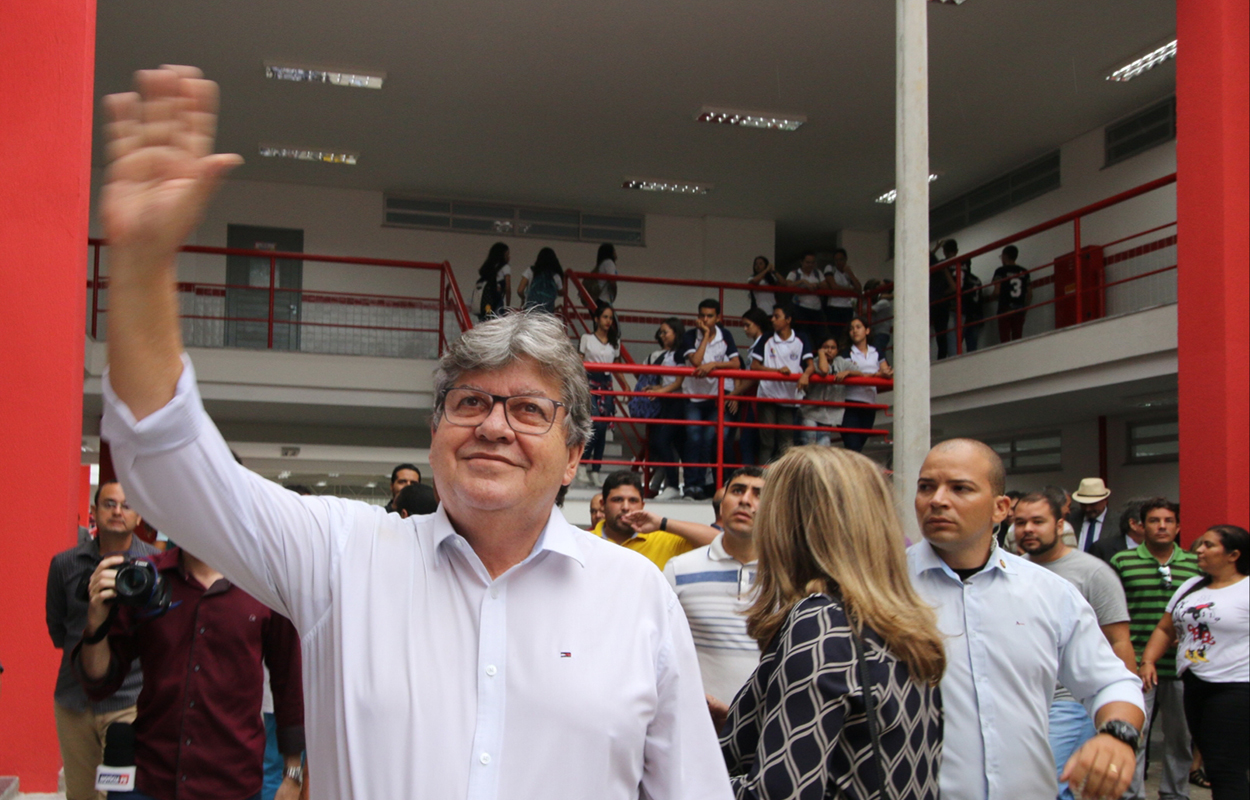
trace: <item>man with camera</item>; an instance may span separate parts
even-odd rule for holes
[[[288,768],[277,800],[298,799],[302,782],[301,754],[304,748],[300,643],[293,625],[227,581],[219,572],[185,551],[174,548],[145,561],[130,561],[124,556],[104,557],[90,576],[87,624],[72,661],[90,698],[103,701],[124,684],[136,657],[145,674],[134,724],[137,791],[120,795],[128,800],[248,800],[260,797],[265,734],[261,713],[264,665],[269,667],[279,748]]]
[[[132,665],[124,681],[111,696],[98,702],[90,701],[72,670],[71,656],[88,621],[88,600],[84,584],[103,556],[124,553],[127,558],[141,558],[159,551],[132,534],[142,519],[128,504],[122,485],[115,481],[106,481],[98,487],[92,508],[99,538],[86,537],[79,545],[53,556],[49,568],[46,596],[46,620],[51,641],[63,654],[54,694],[54,710],[65,778],[67,800],[94,800],[100,796],[94,789],[96,768],[101,763],[106,729],[114,722],[134,722],[135,704],[144,680],[138,665]]]

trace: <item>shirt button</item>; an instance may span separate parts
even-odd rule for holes
[[[194,701],[190,701],[188,705],[189,708],[193,708],[195,707],[195,703]]]
[[[497,673],[497,667],[494,665],[488,665],[485,670],[486,674],[491,677],[494,677]]]
[[[190,746],[192,742],[191,743],[191,739],[188,738],[185,743],[187,745],[185,746]]]
[[[200,671],[200,667],[198,664],[193,666],[193,671],[197,672]]]
[[[200,634],[204,634],[206,631],[206,627],[202,627],[198,630]]]
[[[187,779],[187,777],[185,774],[181,776],[180,780],[185,783]]]
[[[487,765],[491,762],[491,757],[489,753],[482,753],[479,760],[483,765]]]
[[[490,595],[492,599],[498,599],[498,587],[492,586],[490,590]]]

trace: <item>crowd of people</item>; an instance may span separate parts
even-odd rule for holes
[[[66,730],[87,731],[129,702],[142,669],[132,727],[137,776],[133,800],[242,800],[259,796],[263,766],[262,665],[269,665],[278,743],[296,791],[305,748],[320,797],[693,799],[842,797],[905,800],[1050,800],[1066,788],[1084,798],[1118,798],[1137,780],[1147,719],[1165,711],[1175,682],[1217,800],[1246,797],[1250,661],[1249,533],[1229,524],[1202,532],[1192,556],[1178,545],[1179,509],[1165,498],[1143,501],[1108,567],[1087,552],[1111,542],[1106,487],[1090,478],[1075,494],[1074,547],[1064,540],[1064,493],[1040,491],[1009,497],[1003,463],[994,449],[970,438],[941,441],[926,454],[914,491],[914,515],[924,539],[907,548],[888,477],[875,462],[847,447],[791,446],[766,468],[740,467],[717,495],[715,525],[656,516],[635,473],[615,471],[601,480],[602,519],[590,533],[570,525],[556,507],[596,432],[585,357],[550,313],[511,314],[488,319],[453,343],[436,370],[430,458],[438,505],[420,508],[421,471],[406,463],[392,473],[393,511],[342,497],[302,495],[262,478],[239,464],[205,410],[178,326],[174,255],[234,157],[210,155],[216,88],[189,67],[167,67],[138,74],[139,94],[109,98],[110,165],[100,213],[113,246],[110,347],[102,426],[120,482],[105,482],[95,500],[96,536],[54,559],[49,575],[49,631],[67,655]],[[783,307],[771,338],[787,348],[750,353],[753,369],[836,366],[836,357],[793,346],[794,312]],[[720,307],[702,305],[690,350],[708,371],[741,358],[719,325]],[[133,541],[139,511],[178,545],[146,554]],[[861,323],[848,361],[859,368],[872,350]],[[611,345],[601,320],[587,348]],[[54,594],[64,620],[52,626]]]

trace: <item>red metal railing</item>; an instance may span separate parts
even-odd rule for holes
[[[186,254],[262,259],[269,266],[265,286],[179,281],[178,288],[183,304],[184,335],[189,346],[225,347],[229,326],[244,326],[254,334],[263,325],[265,349],[275,349],[275,333],[286,334],[288,346],[279,349],[435,358],[442,354],[451,340],[473,325],[449,263],[422,262],[185,245],[180,252]],[[280,285],[280,264],[293,261],[353,266],[361,270],[350,277],[354,281],[396,286],[400,291],[393,293],[291,288]],[[91,238],[91,275],[88,281],[89,300],[88,330],[93,338],[102,338],[106,328],[108,275],[103,269],[107,242]],[[263,291],[265,313],[229,313],[229,296],[248,296],[254,309]],[[293,331],[312,333],[315,341],[305,346],[309,336],[291,335]],[[289,347],[291,339],[300,339],[302,347]],[[280,302],[287,306],[286,313],[276,313]],[[333,347],[325,345],[332,330]],[[207,328],[197,328],[195,323],[211,323]],[[200,337],[194,332],[201,329],[209,331]]]
[[[954,309],[954,326],[934,332],[934,339],[954,333],[954,355],[965,351],[965,330],[1020,313],[1054,307],[1057,319],[1052,327],[1036,326],[1032,335],[1051,329],[1101,318],[1110,314],[1139,309],[1175,299],[1175,287],[1155,292],[1143,300],[1127,302],[1123,308],[1107,312],[1108,290],[1174,271],[1178,268],[1173,254],[1167,253],[1176,245],[1175,220],[1099,244],[1093,244],[1082,225],[1094,214],[1114,208],[1174,184],[1177,176],[1173,173],[937,263],[930,268],[930,276],[987,254],[996,255],[1008,244],[1018,245],[1071,224],[1071,250],[1028,270],[1032,288],[1054,287],[1050,298],[967,322],[964,318],[964,302],[971,292],[963,289],[962,268],[957,266],[959,290],[950,296],[930,302],[931,307],[947,304]],[[866,313],[873,325],[893,321],[891,316],[872,318],[873,299],[889,292],[886,286],[865,295]],[[1119,264],[1131,267],[1134,261],[1144,268],[1118,279],[1107,279],[1104,268]],[[1057,283],[1058,270],[1071,264],[1072,283],[1063,285]],[[1131,247],[1108,253],[1110,249],[1157,234],[1163,234]],[[1168,257],[1162,266],[1148,263],[1146,256],[1155,253]],[[1011,277],[984,284],[982,292],[1009,282]],[[1033,242],[1040,248],[1052,248],[1055,243],[1048,240]],[[1091,261],[1098,261],[1095,269],[1087,269]],[[1060,312],[1067,319],[1059,320]]]
[[[889,430],[765,423],[735,421],[726,418],[725,380],[797,382],[801,376],[754,370],[723,369],[710,372],[707,377],[717,380],[717,394],[668,393],[664,398],[694,400],[714,400],[717,408],[716,420],[706,421],[652,418],[626,418],[633,424],[715,427],[716,456],[713,462],[664,462],[651,460],[644,453],[628,460],[600,459],[583,459],[582,463],[621,466],[642,469],[646,475],[654,469],[668,467],[707,468],[715,470],[717,488],[723,485],[726,469],[735,469],[743,464],[726,461],[724,449],[726,429],[766,429],[792,432],[813,431],[824,433],[850,433],[871,436],[888,436]],[[612,373],[619,377],[623,374],[641,375],[650,374],[674,377],[693,376],[696,370],[689,367],[664,367],[631,363],[621,364],[596,364],[587,364],[589,370]],[[889,405],[830,401],[791,400],[742,395],[732,398],[739,403],[792,405],[885,410]],[[893,379],[869,377],[848,377],[840,383],[847,386],[870,386],[882,391],[892,391]],[[627,388],[620,391],[591,391],[595,395],[612,395],[618,404],[624,398],[641,396],[659,399],[655,393],[632,391]],[[809,379],[814,383],[839,383],[834,377],[813,376]],[[621,422],[620,417],[596,417],[592,420],[603,422]]]

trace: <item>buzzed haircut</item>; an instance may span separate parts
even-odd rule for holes
[[[968,438],[955,438],[941,442],[932,449],[936,450],[947,451],[963,446],[970,447],[982,455],[988,461],[989,469],[987,476],[992,490],[996,496],[1004,495],[1006,488],[1006,477],[1005,468],[999,454],[983,442]]]
[[[1175,503],[1163,497],[1154,497],[1148,499],[1143,503],[1139,513],[1139,520],[1144,524],[1150,511],[1162,508],[1170,511],[1174,514],[1179,522],[1179,506]]]
[[[604,479],[602,490],[602,496],[605,502],[613,490],[623,485],[628,484],[634,487],[638,492],[640,496],[643,496],[642,482],[638,473],[626,470],[619,470],[611,473]]]
[[[1005,256],[1014,262],[1018,258],[1019,250],[1015,245],[1008,245],[1002,251]]]
[[[700,302],[698,306],[698,310],[710,309],[719,314],[721,311],[721,305],[716,299],[708,298]]]
[[[409,463],[403,463],[396,466],[392,471],[390,481],[394,484],[400,471],[406,470],[410,470],[416,473],[418,477],[418,483],[421,479],[421,472],[416,465]]]
[[[848,257],[847,251],[843,248],[839,247],[839,248],[834,249],[833,254],[835,256],[839,254],[843,255],[844,257]]]
[[[779,303],[774,306],[774,312],[780,310],[787,319],[793,319],[794,311],[792,304],[788,303]]]
[[[407,512],[409,516],[418,515],[426,515],[434,513],[437,509],[438,504],[433,487],[420,483],[415,483],[405,486],[397,495],[394,505],[395,512],[403,510]]]
[[[1050,509],[1052,516],[1056,522],[1061,521],[1061,514],[1062,504],[1056,502],[1055,498],[1050,493],[1044,492],[1032,492],[1021,497],[1018,501],[1017,505],[1028,503],[1032,503],[1045,502]]]
[[[943,243],[942,248],[945,253],[957,253],[959,247],[955,239],[946,239]]]
[[[98,508],[101,490],[106,486],[113,484],[120,484],[115,478],[110,480],[102,481],[97,487],[94,498],[93,506]]]

